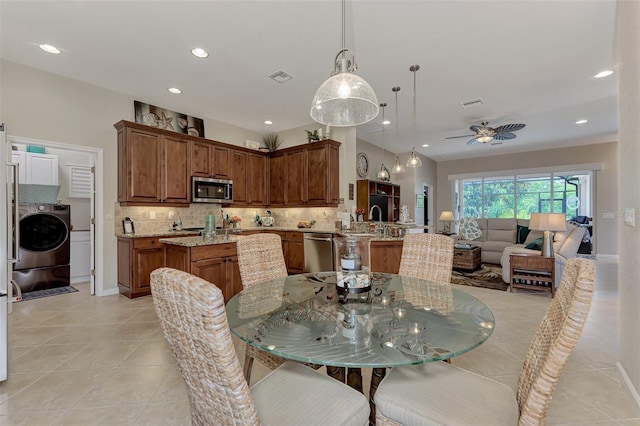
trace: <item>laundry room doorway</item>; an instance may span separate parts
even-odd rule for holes
[[[90,294],[99,296],[103,294],[103,255],[95,249],[103,246],[104,235],[103,204],[103,150],[98,148],[41,140],[37,140],[10,135],[6,137],[12,146],[12,153],[18,154],[29,151],[35,147],[51,158],[57,166],[53,166],[51,174],[59,188],[58,203],[71,205],[71,283],[90,282]],[[31,183],[28,179],[39,179],[26,170],[20,172],[20,182]]]

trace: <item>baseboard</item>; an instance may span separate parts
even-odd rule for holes
[[[115,289],[103,290],[101,294],[98,294],[96,295],[101,297],[104,296],[108,296],[115,295],[119,294],[119,289],[117,288],[113,288]]]
[[[71,277],[70,279],[70,283],[72,284],[81,283],[85,282],[90,281],[90,275],[87,275],[85,276]]]
[[[640,396],[634,386],[620,362],[617,362],[616,365],[618,373],[621,379],[622,385],[626,390],[636,405],[637,413],[636,411],[636,416],[640,416]]]
[[[605,254],[601,254],[599,253],[596,255],[597,259],[601,259],[612,260],[618,262],[619,258],[619,255]]]

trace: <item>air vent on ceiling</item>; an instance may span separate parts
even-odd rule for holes
[[[274,80],[279,83],[284,83],[292,79],[294,77],[282,70],[279,70],[269,75],[268,77]]]
[[[475,100],[463,102],[461,103],[463,107],[463,108],[467,108],[477,106],[483,105],[483,103],[482,99],[477,99]]]

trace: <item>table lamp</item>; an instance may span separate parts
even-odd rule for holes
[[[532,230],[540,230],[544,231],[543,236],[543,241],[541,251],[541,256],[550,257],[554,257],[553,246],[553,231],[562,231],[566,230],[566,217],[564,213],[532,213],[530,216],[529,228]]]
[[[439,220],[444,223],[443,224],[444,233],[449,234],[451,233],[451,224],[455,219],[453,213],[450,211],[442,211]]]

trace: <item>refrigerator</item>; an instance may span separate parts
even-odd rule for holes
[[[14,217],[18,217],[17,213],[18,203],[12,199],[18,200],[18,165],[11,163],[11,147],[7,140],[6,127],[5,123],[0,123],[0,246],[0,382],[7,380],[8,370],[7,362],[8,320],[8,315],[11,311],[12,295],[12,274],[13,264],[18,260],[14,257],[18,253],[17,244],[19,238],[13,225]]]

